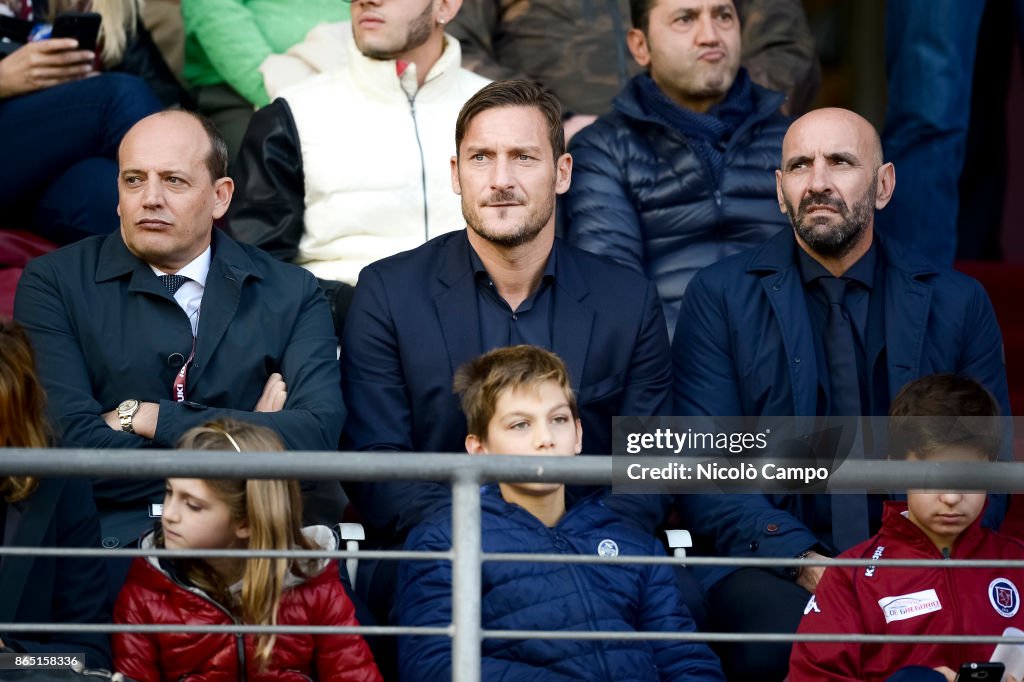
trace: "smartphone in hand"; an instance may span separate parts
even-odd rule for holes
[[[972,682],[976,681],[991,682],[1000,682],[1005,672],[1005,665],[1001,662],[966,662],[961,665],[958,674],[956,678],[957,682]]]
[[[96,12],[66,12],[56,16],[50,38],[75,38],[78,42],[78,50],[84,50],[95,51],[102,17]]]

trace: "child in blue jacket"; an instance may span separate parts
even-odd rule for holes
[[[485,563],[482,569],[481,625],[484,629],[521,630],[681,632],[696,629],[681,597],[670,565],[628,564]],[[466,450],[472,454],[522,454],[546,456],[573,456],[582,450],[582,429],[565,365],[555,354],[529,345],[496,349],[465,365],[456,373],[455,382],[468,423]],[[591,494],[567,509],[563,483],[501,483],[482,492],[482,551],[638,556],[664,555],[660,542],[623,521],[604,504],[604,493]],[[509,640],[485,639],[482,644],[482,680],[521,680],[698,681],[724,680],[718,659],[704,643],[676,641],[555,640],[543,639]],[[404,626],[447,626],[451,621],[451,564],[446,561],[413,561],[402,563],[395,609],[398,623]],[[451,672],[451,642],[450,638],[418,636],[399,639],[399,663],[402,681],[450,679]],[[451,513],[446,509],[411,531],[405,548],[412,550],[443,551],[451,547]]]

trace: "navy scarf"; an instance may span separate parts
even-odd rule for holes
[[[667,97],[648,74],[642,74],[636,77],[636,92],[642,108],[664,125],[683,136],[709,169],[715,185],[719,184],[724,163],[724,152],[733,134],[756,110],[753,90],[746,70],[741,68],[725,98],[703,114],[684,108]]]

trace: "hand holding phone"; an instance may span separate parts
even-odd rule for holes
[[[89,76],[93,71],[94,52],[79,50],[75,40],[65,38],[36,41],[22,46],[0,61],[0,99],[25,94]]]

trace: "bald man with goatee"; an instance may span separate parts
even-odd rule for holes
[[[845,109],[820,109],[795,120],[784,137],[780,167],[775,173],[779,208],[793,225],[761,246],[723,260],[697,273],[684,294],[673,345],[674,410],[677,415],[814,416],[887,415],[890,401],[909,381],[933,373],[955,373],[973,377],[995,395],[1004,414],[1010,414],[1001,335],[988,297],[979,283],[961,273],[937,267],[915,253],[914,245],[902,245],[875,230],[875,213],[885,208],[896,189],[896,169],[885,161],[877,132],[865,119]],[[833,556],[877,531],[874,500],[861,494],[859,512],[843,508],[858,495],[777,495],[679,496],[678,505],[686,527],[700,531],[715,553],[736,557],[783,558]],[[715,568],[701,572],[714,627],[755,632],[794,631],[824,568],[809,567],[799,571]],[[730,678],[748,679],[745,660],[760,671],[779,669],[785,675],[789,645],[740,645],[722,655]],[[1002,498],[989,507],[989,520],[1002,518]],[[758,595],[756,609],[748,595]]]

